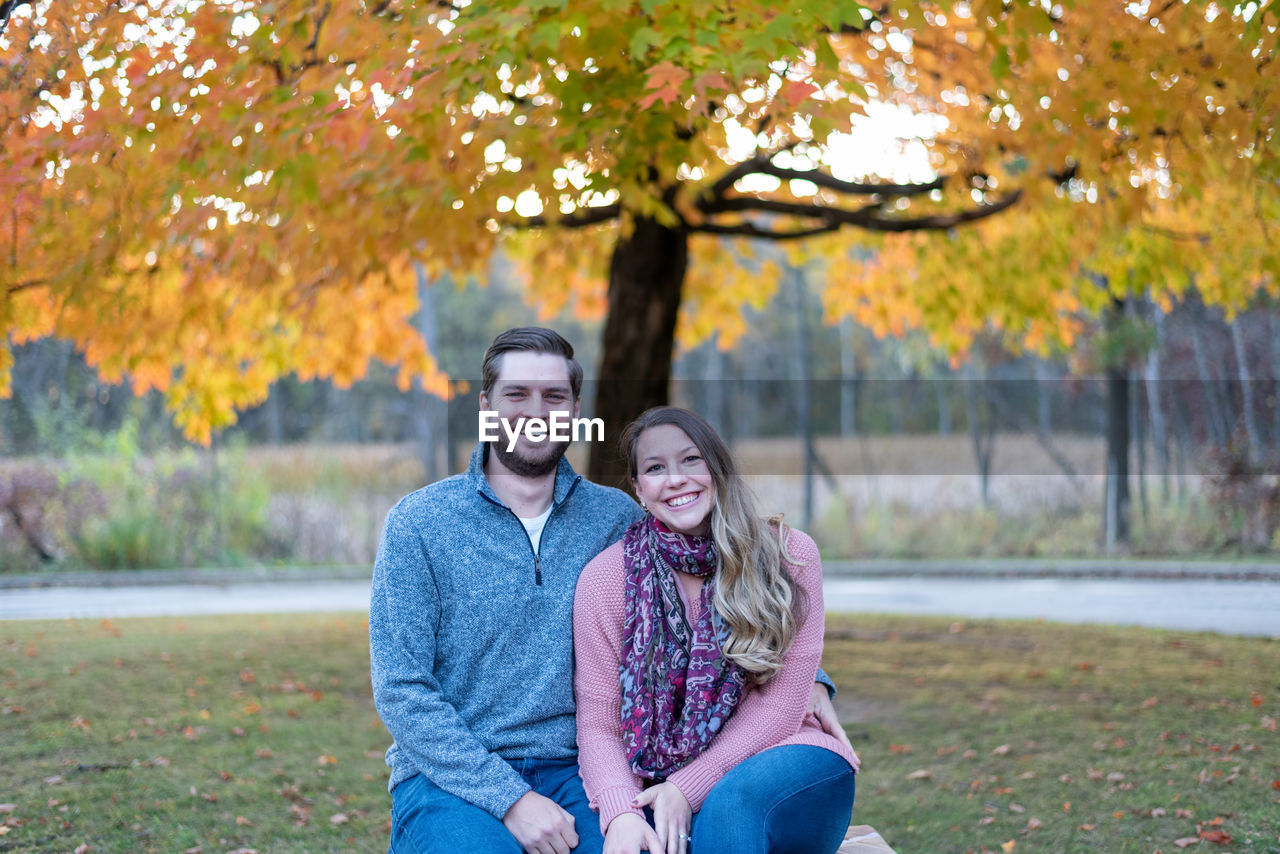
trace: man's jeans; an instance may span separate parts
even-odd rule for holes
[[[492,852],[496,854],[522,854],[522,849],[500,820],[488,812],[441,789],[420,774],[401,781],[392,792],[392,827],[389,854],[457,854],[461,852]],[[598,815],[589,808],[575,760],[511,760],[511,765],[537,793],[553,800],[573,816],[579,841],[574,854],[600,854],[603,847]]]
[[[855,790],[855,774],[843,757],[822,748],[805,745],[786,745],[763,751],[737,765],[713,787],[692,822],[691,854],[832,854],[838,850],[850,822]]]

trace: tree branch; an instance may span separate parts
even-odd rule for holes
[[[781,180],[805,180],[823,188],[846,194],[869,195],[915,196],[942,189],[947,179],[943,175],[930,182],[909,184],[850,182],[838,179],[818,169],[806,170],[797,170],[780,167],[769,160],[762,169],[755,170],[760,174],[770,175]]]
[[[16,9],[22,6],[31,5],[32,0],[0,0],[0,35],[4,34],[12,14]]]
[[[841,227],[841,223],[826,223],[816,227],[788,230],[772,230],[750,222],[733,224],[705,223],[687,226],[688,232],[730,236],[743,236],[778,241],[782,241],[805,238],[837,231]]]
[[[907,184],[856,182],[840,180],[819,169],[799,170],[781,167],[772,161],[771,156],[759,155],[732,167],[701,194],[697,202],[698,209],[705,213],[715,213],[736,182],[752,174],[767,175],[782,180],[804,180],[828,190],[849,195],[873,195],[907,197],[919,195],[942,189],[947,179],[944,175],[930,182]]]
[[[500,220],[504,225],[515,228],[526,229],[554,226],[577,229],[604,223],[618,218],[622,211],[621,205],[613,204],[604,206],[580,208],[570,214],[558,217],[537,216]]]
[[[886,212],[883,203],[875,202],[856,209],[848,209],[748,197],[737,197],[720,201],[711,213],[761,213],[819,221],[817,225],[791,230],[768,229],[751,223],[725,225],[714,223],[688,224],[689,231],[722,234],[738,234],[776,240],[794,239],[834,231],[844,226],[853,226],[867,230],[888,233],[934,230],[948,230],[962,224],[986,218],[1009,208],[1021,198],[1021,191],[1015,191],[992,203],[956,212],[917,217],[896,217]]]

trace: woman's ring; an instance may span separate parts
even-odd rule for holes
[[[690,839],[689,838],[688,834],[683,831],[679,833],[679,839],[684,840]]]

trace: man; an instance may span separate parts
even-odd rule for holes
[[[466,471],[405,496],[388,514],[375,563],[369,621],[373,693],[378,710],[395,742],[387,752],[392,798],[392,853],[469,851],[544,854],[599,854],[604,842],[578,776],[572,673],[572,601],[578,576],[587,562],[624,533],[643,512],[623,491],[586,482],[563,458],[568,443],[534,439],[524,431],[513,441],[504,429],[497,441],[477,444]],[[515,328],[499,335],[486,353],[482,368],[480,407],[512,426],[563,411],[577,418],[583,371],[566,339],[546,328]],[[815,706],[825,727],[844,738],[824,688],[815,687]]]

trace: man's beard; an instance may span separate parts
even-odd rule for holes
[[[568,442],[547,442],[551,450],[543,458],[531,459],[524,456],[516,449],[508,450],[506,445],[501,441],[496,441],[491,444],[490,449],[510,472],[523,477],[542,477],[555,470],[568,448]]]

